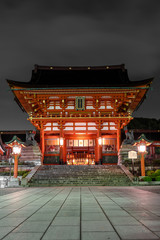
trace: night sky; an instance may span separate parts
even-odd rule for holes
[[[134,81],[155,77],[151,90],[148,91],[147,98],[138,110],[134,113],[134,117],[160,118],[160,13],[160,0],[114,0],[110,1],[106,0],[82,0],[78,1],[74,0],[59,0],[55,1],[51,0],[1,0],[0,3],[0,130],[16,130],[33,129],[33,127],[27,120],[27,115],[21,111],[21,110],[13,99],[13,94],[9,90],[6,79],[21,81],[29,81],[31,77],[31,72],[35,65],[33,64],[59,66],[91,66],[124,64],[128,70],[129,78]]]

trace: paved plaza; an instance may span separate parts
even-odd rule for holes
[[[29,188],[13,191],[1,190],[0,199],[0,239],[9,240],[56,240],[60,239],[71,240],[100,240],[111,239],[115,240],[122,239],[128,240],[135,239],[160,239],[160,187],[97,187],[61,187],[39,188]]]

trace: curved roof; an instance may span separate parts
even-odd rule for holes
[[[124,64],[120,65],[107,66],[93,67],[64,67],[42,66],[36,65],[32,73],[31,80],[28,82],[20,82],[16,81],[8,80],[7,81],[11,87],[16,87],[14,86],[25,88],[67,88],[71,87],[74,88],[85,87],[89,88],[108,87],[134,87],[146,85],[150,85],[153,79],[153,78],[148,79],[139,81],[129,81],[127,70],[125,68]]]

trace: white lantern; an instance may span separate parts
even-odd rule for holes
[[[63,146],[63,138],[60,138],[60,146]]]
[[[15,145],[13,146],[13,150],[12,150],[14,155],[19,155],[21,152],[21,146],[19,145]]]
[[[146,145],[144,144],[140,144],[138,147],[138,151],[143,153],[144,152],[146,151]]]
[[[98,144],[101,145],[102,145],[102,138],[100,136],[98,139]]]

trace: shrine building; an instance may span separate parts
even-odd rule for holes
[[[121,129],[129,123],[132,118],[132,113],[138,108],[145,98],[148,90],[153,79],[142,80],[138,81],[130,81],[124,65],[120,65],[95,67],[65,67],[43,66],[35,65],[30,82],[22,82],[7,80],[8,83],[15,97],[17,103],[23,111],[27,113],[29,117],[28,119],[40,132],[41,141],[40,143],[42,155],[42,164],[66,164],[70,165],[103,164],[117,164],[117,158],[121,143]]]

